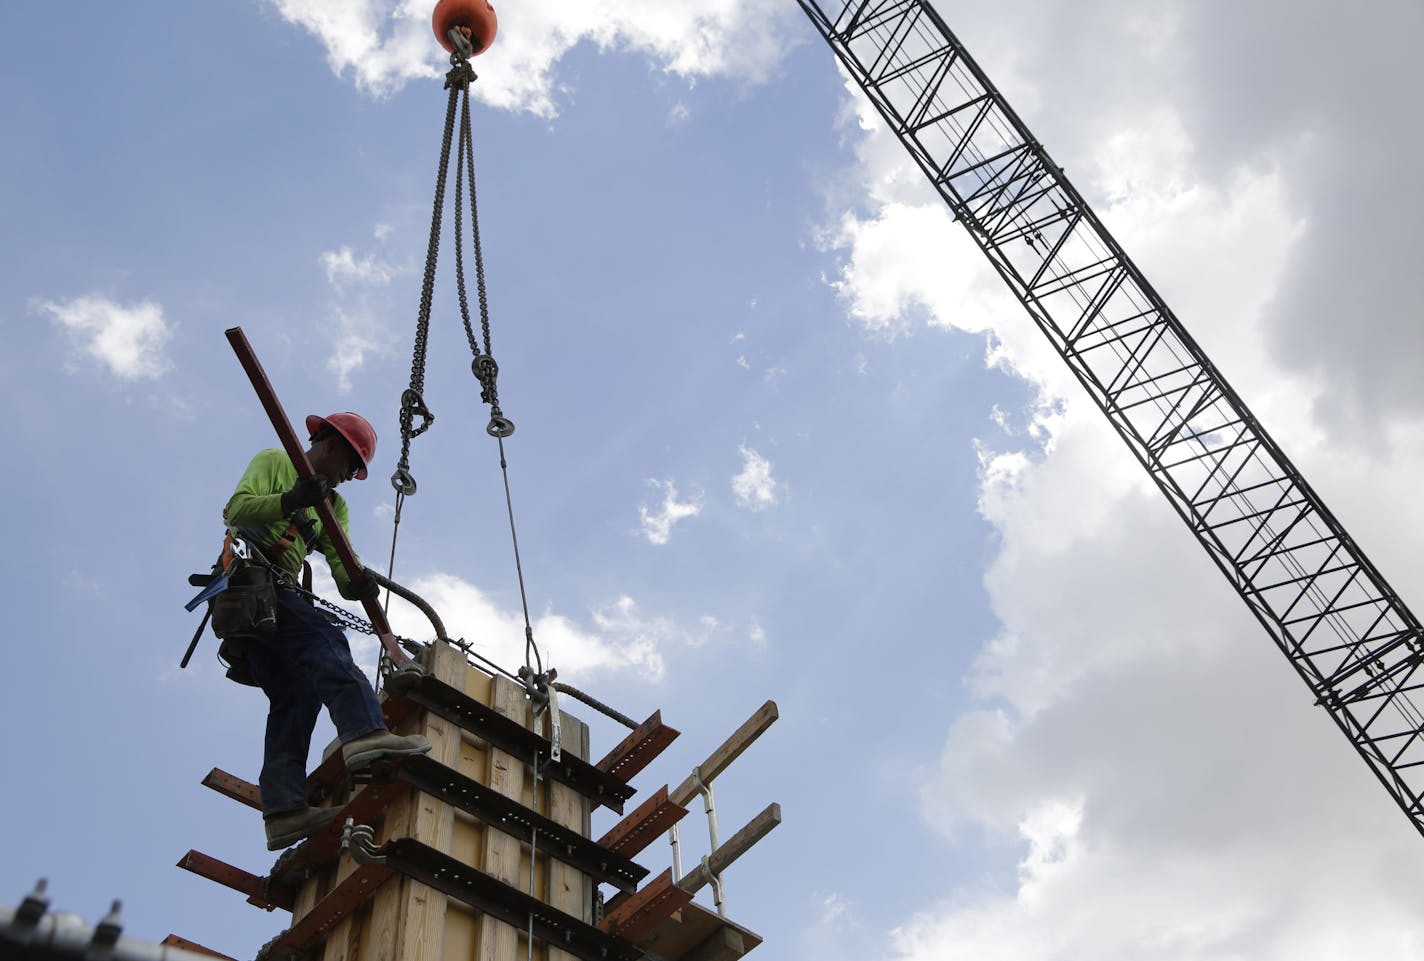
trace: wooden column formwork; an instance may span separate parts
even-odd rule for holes
[[[334,825],[282,855],[265,878],[191,850],[179,865],[240,892],[255,906],[292,911],[292,924],[264,947],[257,961],[573,961],[577,958],[632,961],[650,950],[666,961],[733,961],[761,944],[758,936],[690,901],[701,881],[652,872],[631,860],[687,812],[664,785],[596,842],[591,837],[592,808],[600,802],[619,812],[632,790],[625,780],[647,765],[677,734],[656,713],[595,765],[590,763],[589,728],[582,720],[560,711],[562,760],[549,764],[547,715],[534,718],[523,687],[470,665],[462,650],[435,642],[420,657],[425,674],[390,681],[397,693],[382,701],[389,726],[399,734],[424,734],[433,745],[429,756],[385,765],[369,783],[350,783],[335,745],[308,783],[314,802],[342,808]],[[256,786],[215,768],[203,783],[226,797],[259,808]],[[754,733],[739,732],[700,768],[709,779],[770,722],[764,719]],[[372,830],[367,844],[353,844],[361,857],[340,848],[341,826],[349,819]],[[594,917],[601,883],[618,887],[605,918]],[[757,839],[738,845],[734,836],[722,856],[728,864]],[[531,948],[527,915],[540,914]],[[532,846],[527,824],[542,824]]]
[[[372,898],[334,926],[320,949],[307,956],[325,961],[514,961],[528,957],[527,932],[473,908],[417,880],[391,872]],[[530,890],[530,843],[483,823],[434,796],[406,788],[374,824],[377,843],[409,837],[520,890]],[[568,787],[540,778],[536,793],[530,758],[517,758],[427,710],[415,710],[396,729],[399,734],[423,734],[432,741],[432,759],[588,836],[591,803]],[[427,668],[438,679],[496,710],[501,715],[530,727],[530,709],[521,687],[503,677],[492,677],[468,664],[460,651],[440,643],[432,647]],[[592,924],[593,885],[586,876],[538,851],[536,841],[533,880],[534,896]],[[361,868],[348,852],[301,884],[293,909],[293,927],[343,881]],[[562,716],[562,749],[586,760],[588,753],[588,727],[566,712]],[[541,961],[572,961],[572,956],[536,941],[532,957]]]

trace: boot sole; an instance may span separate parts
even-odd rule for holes
[[[336,812],[334,809],[332,816],[322,823],[305,829],[295,829],[267,840],[267,849],[271,851],[282,850],[298,842],[306,839],[326,829],[331,824],[335,817]]]
[[[343,760],[348,771],[363,769],[378,761],[388,758],[401,757],[425,754],[430,752],[432,745],[405,749],[375,749],[359,752]]]

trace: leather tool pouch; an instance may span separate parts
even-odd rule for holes
[[[220,638],[225,639],[272,635],[276,629],[276,590],[271,573],[266,567],[238,558],[233,561],[234,567],[230,574],[228,587],[210,601],[213,631]]]

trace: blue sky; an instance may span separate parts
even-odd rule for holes
[[[779,800],[787,822],[727,876],[732,916],[767,937],[767,958],[1414,958],[1424,938],[1409,892],[1424,882],[1422,843],[1303,688],[859,98],[792,1],[503,3],[498,44],[477,62],[476,154],[501,402],[519,429],[507,446],[536,637],[563,678],[641,718],[657,708],[685,734],[637,784],[675,783],[767,697],[783,718],[718,784],[724,833]],[[0,897],[14,903],[43,875],[58,904],[95,920],[120,896],[131,934],[156,941],[169,931],[248,957],[284,923],[171,866],[191,846],[259,873],[270,865],[256,816],[197,784],[212,765],[255,778],[265,704],[222,678],[209,637],[187,672],[175,668],[192,629],[185,575],[208,566],[221,540],[220,509],[251,454],[273,441],[221,331],[243,326],[292,415],[361,410],[382,435],[372,479],[348,489],[357,550],[383,560],[389,548],[398,397],[406,384],[444,98],[424,3],[230,0],[201,4],[81,5],[89,45],[76,55],[36,4],[0,11],[7,36],[34,38],[0,63],[0,204],[6,212],[0,305],[6,446],[16,454],[3,510],[12,671],[7,700],[24,746],[2,803],[13,830],[0,871]],[[1326,3],[1018,0],[994,5],[941,2],[941,12],[1405,600],[1424,596],[1415,544],[1424,419],[1414,377],[1422,335],[1408,285],[1420,188],[1405,166],[1423,138],[1407,44],[1424,13],[1389,0],[1350,20]],[[425,392],[438,423],[412,446],[419,483],[402,522],[396,576],[436,602],[450,627],[511,667],[523,656],[499,468],[459,325],[446,233]],[[620,732],[590,717],[605,746]]]

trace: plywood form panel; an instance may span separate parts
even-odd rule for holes
[[[484,832],[482,866],[485,873],[512,885],[519,885],[521,859],[520,841],[499,831],[488,830]],[[480,915],[476,958],[480,961],[517,961],[519,937],[516,929],[502,921],[485,915]],[[506,752],[490,747],[486,750],[488,771],[487,784],[503,795],[516,799],[524,796],[524,763]],[[518,720],[525,712],[524,693],[513,683],[501,677],[493,680],[490,704],[502,716]]]
[[[586,922],[592,922],[592,883],[589,877],[556,859],[550,859],[548,872],[549,882],[546,902]],[[580,793],[562,784],[551,782],[548,786],[548,817],[562,826],[574,828],[587,836],[591,805]],[[585,760],[589,754],[589,731],[586,724],[562,712],[560,722],[565,741],[561,748]],[[576,961],[574,956],[557,948],[549,947],[546,952],[548,961]]]

